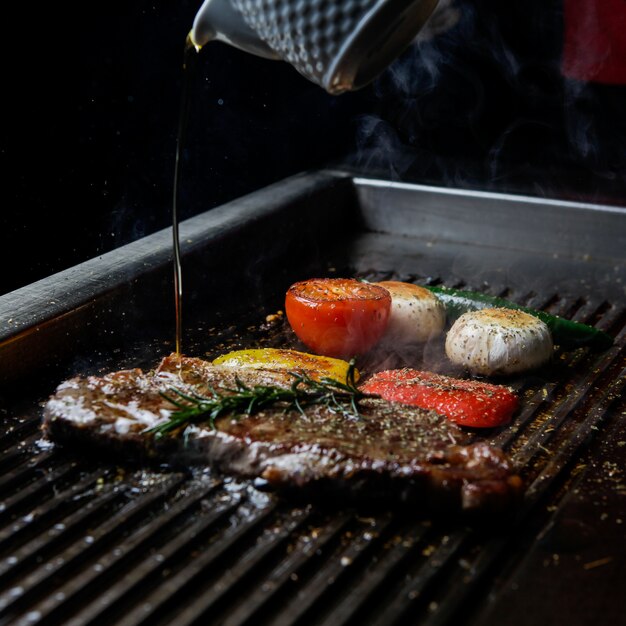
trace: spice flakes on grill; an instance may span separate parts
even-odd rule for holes
[[[236,371],[197,359],[173,355],[165,358],[154,372],[132,370],[116,372],[100,377],[75,378],[61,384],[45,406],[43,429],[48,438],[61,444],[86,443],[130,456],[177,462],[208,464],[227,474],[263,480],[270,488],[306,497],[339,498],[339,502],[404,502],[425,510],[434,505],[471,510],[507,508],[520,492],[521,482],[503,451],[482,443],[471,443],[467,433],[438,413],[374,398],[359,398],[355,413],[349,403],[345,411],[331,403],[303,403],[299,408],[284,399],[252,413],[220,413],[213,420],[191,422],[166,436],[155,437],[155,429],[172,419],[184,404],[183,397],[206,397],[214,391],[224,395],[235,394],[239,384],[249,390],[262,387],[284,390],[293,389],[293,377],[286,372],[255,369]]]

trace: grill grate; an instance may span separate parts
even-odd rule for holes
[[[626,309],[600,300],[561,297],[550,294],[522,294],[494,284],[489,292],[591,323],[618,336],[614,347],[598,356],[583,349],[559,355],[554,379],[526,378],[516,386],[524,402],[516,421],[490,439],[511,452],[528,485],[522,508],[506,529],[481,528],[475,524],[442,519],[410,518],[397,512],[327,511],[308,506],[294,506],[255,491],[247,484],[215,477],[204,471],[177,472],[122,468],[100,461],[88,462],[50,448],[40,441],[36,413],[7,425],[1,436],[0,519],[0,624],[177,624],[365,624],[421,623],[430,625],[457,624],[459,615],[479,615],[475,598],[496,593],[505,572],[514,570],[525,550],[549,524],[567,499],[565,486],[577,480],[577,470],[597,431],[623,408],[621,397],[626,379],[624,346]],[[259,329],[257,339],[269,345],[283,341],[282,330]],[[369,272],[369,279],[391,278],[424,282],[421,277]],[[232,327],[218,341],[234,336]]]

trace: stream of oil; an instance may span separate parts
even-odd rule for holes
[[[172,207],[173,258],[174,262],[174,293],[175,315],[175,350],[178,355],[182,355],[182,305],[183,301],[182,268],[180,248],[179,225],[179,209],[181,190],[182,153],[185,144],[189,110],[190,93],[194,75],[198,52],[188,36],[185,44],[183,66],[182,88],[176,144]]]

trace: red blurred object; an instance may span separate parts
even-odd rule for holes
[[[562,73],[566,77],[588,82],[621,85],[626,84],[626,0],[564,0],[564,42],[562,66]]]

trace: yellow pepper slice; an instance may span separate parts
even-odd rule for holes
[[[234,351],[223,355],[214,360],[212,364],[238,368],[248,368],[282,370],[303,372],[316,380],[326,377],[345,383],[349,366],[347,362],[339,359],[315,355],[288,349],[263,348],[265,349],[250,349]],[[360,378],[359,372],[355,369],[355,382]]]

